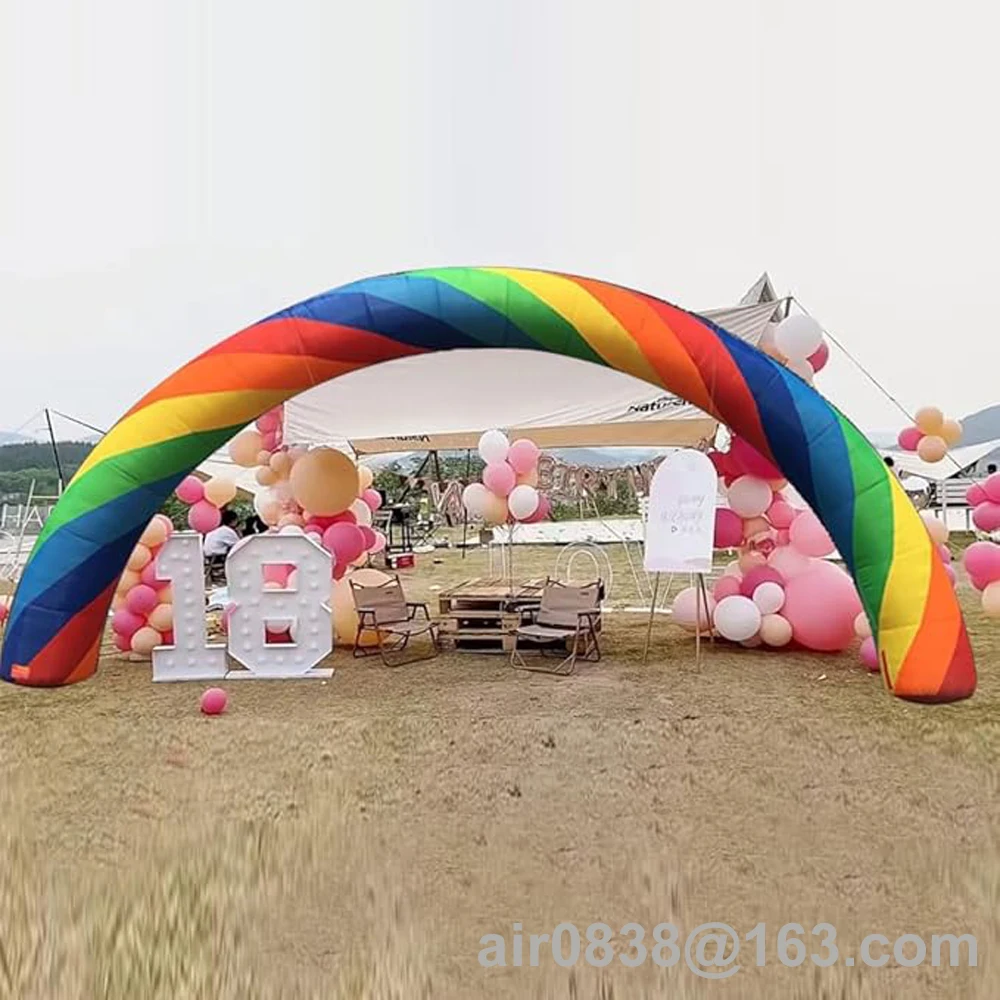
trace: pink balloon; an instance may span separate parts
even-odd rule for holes
[[[766,516],[771,525],[777,529],[789,529],[796,516],[796,510],[788,503],[784,500],[779,498],[774,500],[766,512]]]
[[[359,527],[364,539],[364,552],[372,551],[372,550],[377,540],[376,532],[370,527],[363,525]]]
[[[791,545],[808,557],[822,557],[832,554],[835,549],[834,543],[817,516],[812,511],[805,511],[794,519],[789,529]]]
[[[289,644],[294,641],[290,630],[278,631],[270,629],[265,629],[265,640],[267,645],[285,644]]]
[[[879,672],[878,656],[875,641],[870,635],[862,641],[859,652],[862,664],[871,672]]]
[[[137,630],[146,624],[145,615],[137,613],[126,607],[119,610],[112,616],[112,627],[115,633],[126,640],[130,640]],[[130,649],[130,645],[126,645],[126,651]]]
[[[989,499],[984,488],[981,484],[975,483],[968,488],[966,494],[966,500],[968,505],[973,508]]]
[[[915,452],[920,442],[925,437],[924,432],[914,426],[909,426],[900,431],[897,440],[900,449],[909,452]]]
[[[3,602],[0,602],[0,625],[4,622],[8,616],[9,612],[7,604]]]
[[[262,571],[263,583],[278,583],[282,589],[287,587],[288,579],[295,567],[291,564],[265,564]]]
[[[785,528],[777,530],[776,547],[781,547],[790,546],[790,530]]]
[[[541,494],[539,500],[539,504],[534,513],[521,523],[531,524],[540,522],[548,519],[551,514],[552,508],[552,504],[550,499],[547,495]]]
[[[518,439],[513,442],[509,449],[506,460],[517,474],[527,474],[536,468],[540,453],[538,448],[530,439]]]
[[[808,363],[816,374],[826,366],[830,356],[830,352],[828,344],[824,340],[816,351],[806,359]]]
[[[207,500],[201,500],[194,504],[188,512],[188,522],[191,529],[205,535],[221,525],[221,511]]]
[[[748,442],[744,439],[735,435],[732,438],[728,454],[730,470],[737,471],[739,475],[748,475],[753,477],[770,481],[782,478],[782,473],[772,462],[758,451]]]
[[[975,589],[982,590],[991,583],[1000,580],[1000,546],[992,542],[983,541],[974,543],[965,550],[963,557],[963,564]]]
[[[743,527],[742,520],[735,512],[728,508],[718,508],[715,513],[715,548],[720,549],[737,548],[743,540]]]
[[[140,572],[140,579],[141,583],[154,588],[162,585],[162,581],[157,578],[156,571],[156,561],[154,557]]]
[[[217,688],[208,688],[202,695],[200,699],[200,708],[201,712],[207,715],[217,715],[224,712],[228,701],[227,693],[223,689]]]
[[[1000,529],[1000,503],[988,500],[975,508],[972,515],[972,521],[976,528],[984,532],[992,532]]]
[[[994,473],[987,478],[983,484],[983,490],[987,500],[1000,504],[1000,473]]]
[[[375,535],[375,540],[369,550],[373,553],[377,553],[381,552],[386,548],[387,542],[386,536],[381,532],[376,530],[374,533]]]
[[[116,648],[117,649],[122,652],[131,652],[131,636],[126,636],[118,632],[113,632],[113,642]]]
[[[947,564],[944,566],[945,572],[954,587],[957,583],[957,575],[952,565],[951,564]]]
[[[840,651],[849,647],[855,638],[854,621],[863,608],[851,578],[842,570],[831,562],[816,561],[807,571],[787,580],[785,602],[780,613],[792,623],[794,640],[807,649],[824,652]]]
[[[221,628],[224,634],[228,634],[231,619],[237,607],[236,602],[231,602],[224,608],[221,619]]]
[[[370,509],[374,512],[380,509],[382,505],[382,498],[379,492],[372,488],[369,488],[362,491],[361,498]]]
[[[129,591],[126,597],[126,609],[134,615],[145,618],[160,602],[157,592],[153,587],[140,583]]]
[[[773,567],[765,565],[751,568],[745,575],[740,583],[739,592],[744,596],[752,598],[755,591],[762,583],[772,582],[784,587],[784,579],[781,573]]]
[[[950,549],[948,545],[943,543],[938,545],[938,550],[943,562],[947,565],[953,561],[953,557]]]
[[[513,468],[506,462],[488,464],[484,470],[482,477],[484,485],[492,492],[498,496],[507,497],[516,485],[516,474]]]
[[[184,503],[190,505],[198,504],[204,497],[204,484],[196,476],[188,476],[179,484],[176,490],[176,494],[179,500]]]
[[[280,411],[274,410],[270,410],[259,417],[256,422],[256,427],[262,434],[275,433],[279,428],[281,424],[281,418]]]
[[[358,526],[342,522],[333,525],[323,534],[323,545],[335,556],[337,568],[346,567],[365,552],[365,538]]]
[[[782,574],[786,581],[807,571],[811,565],[811,560],[796,549],[789,545],[775,550],[768,559],[768,564]]]
[[[713,588],[713,596],[718,603],[727,597],[740,595],[741,591],[741,583],[740,579],[734,576],[726,576],[724,575],[717,580]]]

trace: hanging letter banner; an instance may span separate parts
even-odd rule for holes
[[[711,570],[714,540],[715,513],[718,473],[709,458],[698,450],[677,450],[661,462],[651,482],[644,554],[644,568],[649,572],[673,572],[706,573]]]

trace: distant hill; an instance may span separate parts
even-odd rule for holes
[[[962,420],[963,434],[961,442],[962,446],[979,444],[994,440],[1000,439],[1000,403],[982,410],[967,417]]]
[[[20,444],[29,442],[31,439],[19,434],[4,431],[0,431],[0,447],[13,444]]]

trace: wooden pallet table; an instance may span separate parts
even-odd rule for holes
[[[521,624],[524,611],[539,606],[544,580],[532,580],[525,583],[515,583],[513,587],[504,579],[474,578],[439,593],[438,617],[442,639],[449,642],[455,650],[495,654],[509,653],[514,642],[510,632]]]

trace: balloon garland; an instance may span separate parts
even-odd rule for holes
[[[929,464],[935,464],[945,458],[951,448],[957,446],[961,441],[963,430],[962,425],[957,420],[947,419],[938,407],[926,406],[917,411],[913,425],[908,426],[899,432],[897,441],[901,450],[917,454],[920,459]]]

